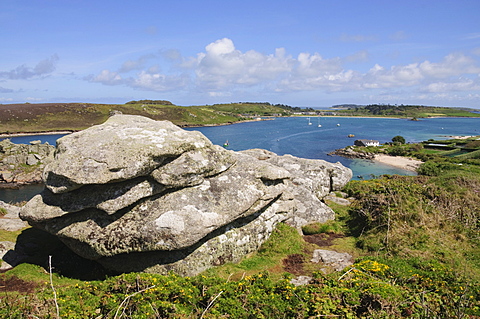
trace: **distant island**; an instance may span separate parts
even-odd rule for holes
[[[0,134],[34,133],[82,130],[91,126],[103,123],[109,116],[119,113],[145,116],[155,120],[168,120],[181,127],[231,124],[236,122],[254,120],[264,117],[307,116],[344,116],[393,117],[413,119],[432,117],[480,117],[480,113],[475,113],[475,109],[411,105],[397,105],[383,104],[361,105],[350,104],[336,105],[326,109],[303,108],[280,104],[272,104],[268,102],[240,102],[208,105],[186,106],[178,106],[167,100],[141,100],[137,101],[130,101],[123,104],[60,103],[46,103],[0,104]]]

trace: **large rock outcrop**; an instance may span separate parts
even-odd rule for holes
[[[18,185],[37,183],[42,183],[42,173],[46,164],[50,163],[53,159],[55,147],[47,143],[42,145],[40,141],[31,141],[30,144],[18,144],[12,143],[9,139],[0,140],[0,187],[14,187]]]
[[[71,249],[82,257],[97,261],[109,269],[120,272],[139,271],[163,273],[173,271],[182,275],[193,275],[211,267],[230,261],[237,261],[247,254],[257,250],[270,235],[277,223],[286,222],[298,228],[312,221],[324,221],[334,218],[334,212],[320,200],[331,191],[339,189],[351,178],[351,171],[340,164],[334,164],[319,160],[309,160],[288,156],[280,156],[264,150],[230,151],[213,144],[199,132],[182,130],[168,121],[154,121],[140,116],[116,115],[103,124],[58,139],[55,160],[44,169],[46,189],[23,207],[20,216],[34,226],[56,235]]]

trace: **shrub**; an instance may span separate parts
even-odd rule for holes
[[[404,144],[405,144],[406,141],[404,137],[398,135],[398,136],[393,137],[392,140],[393,143]]]
[[[417,173],[421,175],[432,176],[438,176],[441,172],[441,170],[439,166],[436,162],[432,161],[427,161],[419,166],[417,170]]]

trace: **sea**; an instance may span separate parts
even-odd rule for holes
[[[190,131],[200,131],[215,144],[222,146],[228,142],[227,148],[236,151],[257,148],[265,149],[281,155],[289,154],[299,157],[313,159],[320,159],[332,162],[339,162],[353,170],[353,179],[371,179],[385,174],[414,175],[416,173],[368,160],[350,159],[339,156],[327,155],[332,151],[351,145],[357,139],[368,139],[377,140],[382,144],[390,142],[394,136],[402,135],[409,144],[434,139],[445,139],[455,136],[473,136],[480,135],[480,118],[429,118],[416,120],[384,118],[332,117],[281,117],[279,118],[266,118],[257,121],[245,122],[228,125],[185,128]],[[28,200],[44,188],[40,185],[34,185],[15,190],[0,189],[0,200],[7,202],[16,202]],[[27,144],[33,140],[38,140],[55,145],[57,139],[64,134],[48,135],[23,136],[10,138],[11,142]]]

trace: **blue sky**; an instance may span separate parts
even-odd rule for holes
[[[237,1],[215,0],[114,0],[0,0],[0,103],[84,102],[103,103],[121,103],[141,99],[164,99],[179,105],[195,105],[249,101],[265,101],[303,107],[328,107],[335,104],[352,103],[362,104],[377,103],[480,107],[480,0],[432,1],[306,0],[284,1],[247,0]]]

